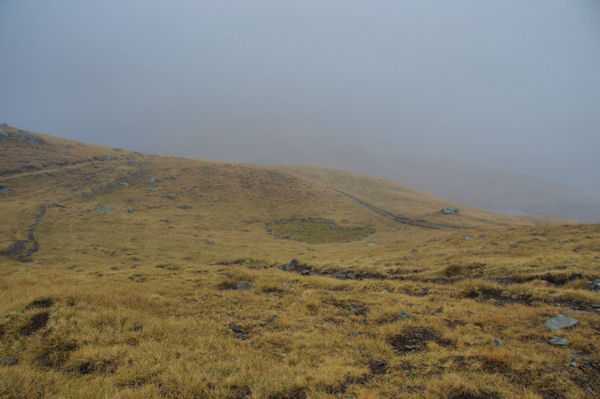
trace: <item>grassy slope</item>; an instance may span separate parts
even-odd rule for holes
[[[387,181],[344,172],[312,168],[261,167],[150,156],[39,135],[45,145],[0,136],[0,182],[15,193],[0,196],[0,250],[9,249],[15,240],[27,240],[27,231],[42,203],[49,207],[35,234],[40,249],[27,264],[12,257],[0,257],[0,357],[19,357],[16,366],[0,366],[0,397],[108,397],[131,398],[162,397],[352,397],[367,398],[476,397],[537,398],[583,397],[586,387],[600,392],[597,370],[600,322],[594,304],[600,302],[599,294],[588,291],[586,281],[600,276],[600,227],[596,225],[534,226],[522,218],[513,218],[452,204]],[[321,217],[345,225],[370,225],[377,231],[367,239],[348,243],[307,244],[266,235],[264,222],[289,217]],[[393,213],[438,223],[449,220],[467,230],[431,229],[409,226],[403,231],[392,231],[398,224],[337,193],[336,188]],[[576,310],[580,323],[569,331],[551,333],[542,324],[548,317]],[[427,337],[431,339],[405,354],[395,351],[391,343]],[[283,271],[277,267],[296,257],[311,276]],[[49,312],[48,324],[33,333],[26,328],[34,315]],[[546,341],[554,335],[568,337],[567,348],[551,347]],[[27,309],[29,302],[46,298],[54,300],[48,308]],[[459,216],[441,216],[438,209],[453,205],[462,209]],[[365,277],[361,280],[338,280],[331,273],[350,272]],[[118,215],[101,215],[91,210],[99,206],[111,206]],[[227,326],[235,321],[246,338],[240,341]],[[241,283],[253,286],[249,291],[229,289]],[[409,320],[397,317],[400,309],[412,315]],[[494,336],[504,341],[499,348],[490,342]],[[573,359],[577,353],[577,367],[565,366]],[[385,361],[382,374],[374,365]]]

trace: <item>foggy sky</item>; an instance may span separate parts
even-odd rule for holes
[[[304,135],[331,138],[338,142],[373,142],[398,151],[398,155],[419,153],[467,162],[478,168],[509,170],[563,183],[600,198],[600,1],[594,0],[399,1],[317,0],[196,1],[136,0],[0,0],[0,120],[21,128],[104,145],[142,151],[167,138],[215,136],[237,138],[265,133],[293,141]],[[204,154],[197,148],[182,149],[184,155],[219,159],[220,153]]]

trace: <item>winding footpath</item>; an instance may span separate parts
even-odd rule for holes
[[[337,189],[333,190],[344,196],[351,199],[359,204],[364,207],[380,215],[386,217],[395,221],[396,222],[403,224],[432,229],[468,229],[468,227],[452,225],[450,224],[437,224],[418,219],[412,219],[395,215],[390,212],[363,201],[349,194]]]

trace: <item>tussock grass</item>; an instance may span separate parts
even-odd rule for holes
[[[25,240],[41,203],[49,206],[34,235],[40,250],[31,256],[33,263],[21,263],[13,256],[0,256],[0,358],[19,358],[16,365],[0,365],[0,398],[352,398],[585,398],[587,388],[598,391],[599,293],[589,291],[589,281],[600,277],[600,227],[596,225],[528,225],[526,221],[463,207],[451,222],[472,230],[430,229],[413,226],[395,232],[396,223],[331,190],[340,189],[394,214],[441,224],[448,220],[438,210],[452,204],[392,183],[344,172],[309,168],[271,168],[148,156],[42,136],[48,143],[38,148],[15,142],[0,147],[0,170],[13,170],[20,159],[31,159],[35,168],[2,175],[1,183],[15,192],[0,199],[0,249],[10,247],[15,240]],[[281,240],[264,232],[267,221],[301,217],[328,219],[342,226],[370,226],[376,231],[366,240],[339,243],[327,236],[314,243]],[[569,330],[550,332],[542,323],[560,313],[580,320]],[[566,347],[554,347],[547,342],[555,335],[569,340]],[[295,258],[303,270],[284,271],[281,267]],[[100,215],[92,209],[109,205],[118,215]],[[352,272],[353,278],[335,276]]]

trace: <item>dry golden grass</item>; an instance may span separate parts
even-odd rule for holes
[[[40,249],[19,263],[17,255],[0,256],[0,358],[18,358],[17,365],[0,365],[0,398],[580,398],[599,392],[600,294],[589,290],[588,281],[600,278],[600,225],[533,225],[525,218],[514,218],[455,205],[381,179],[315,168],[271,168],[152,156],[88,145],[41,135],[44,145],[0,137],[0,184],[15,192],[0,196],[0,249],[8,255],[16,240],[28,240],[28,231],[43,204],[47,211],[33,236]],[[362,240],[339,243],[304,243],[266,235],[265,222],[289,218],[323,218],[344,226],[371,226],[376,232]],[[334,190],[340,190],[394,214],[438,224],[450,223],[463,229],[431,229],[410,225],[398,232],[399,224],[362,206]],[[543,323],[559,313],[580,319],[577,326],[553,333]],[[568,338],[567,347],[552,346],[547,341],[554,336]],[[440,215],[440,208],[458,206],[461,215]],[[116,215],[94,212],[101,205],[116,210]],[[32,161],[34,169],[21,169],[22,161]],[[293,258],[299,265],[282,269]]]

